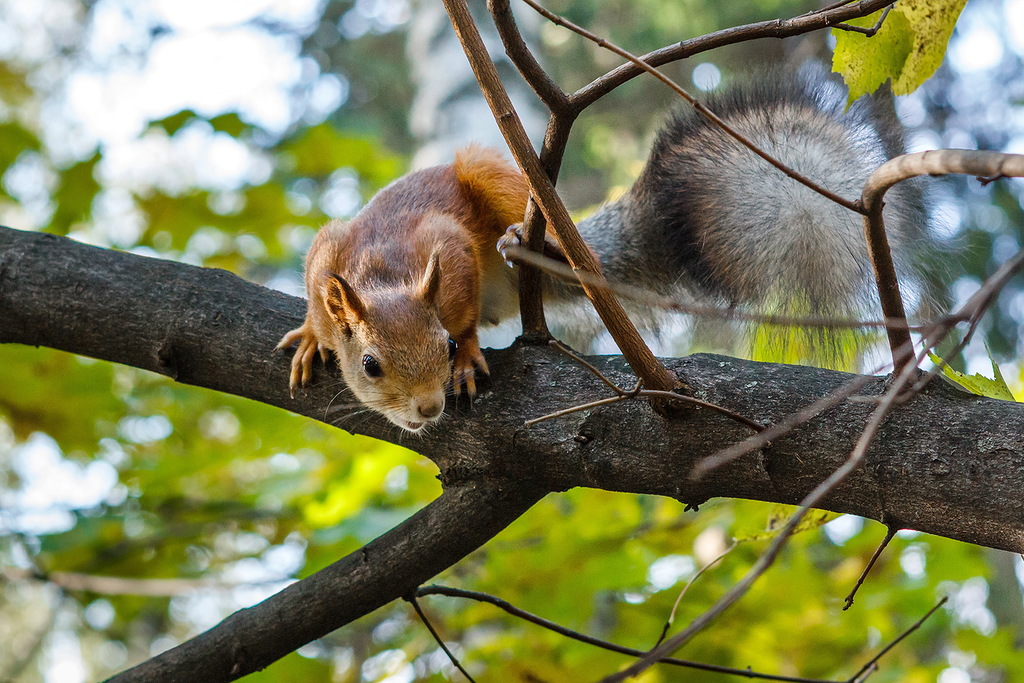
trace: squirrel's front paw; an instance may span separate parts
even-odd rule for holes
[[[457,396],[461,393],[464,386],[468,397],[473,398],[476,394],[476,372],[478,371],[485,375],[489,374],[488,366],[475,338],[458,343],[453,364],[453,393]]]
[[[327,360],[327,349],[320,344],[312,332],[305,324],[299,328],[292,330],[283,337],[274,350],[281,350],[289,347],[297,341],[298,345],[292,359],[289,380],[290,395],[294,399],[295,391],[299,386],[307,386],[312,378],[312,365],[315,354],[319,352],[323,360]]]

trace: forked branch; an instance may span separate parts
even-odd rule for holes
[[[444,0],[445,7],[499,127],[530,186],[531,193],[555,231],[563,250],[574,269],[600,276],[601,271],[597,260],[576,229],[565,207],[543,169],[538,156],[532,147],[484,45],[465,0]],[[584,284],[583,288],[611,335],[638,376],[652,389],[671,391],[677,386],[676,378],[658,361],[642,339],[615,296],[605,289],[594,288]]]
[[[898,182],[921,175],[970,174],[989,181],[999,178],[1024,176],[1024,155],[982,151],[944,149],[904,155],[894,158],[881,166],[867,179],[860,200],[864,210],[864,229],[883,313],[888,320],[905,323],[906,316],[895,267],[885,230],[883,212],[885,192]],[[886,328],[893,357],[895,372],[899,372],[910,357],[897,352],[912,340],[905,325],[894,325]]]
[[[563,27],[626,59],[662,82],[684,99],[699,113],[743,146],[790,178],[849,210],[861,213],[862,209],[856,202],[846,199],[822,186],[777,159],[760,148],[695,98],[673,80],[639,57],[612,42],[589,31],[546,9],[534,0],[522,0],[551,22]]]

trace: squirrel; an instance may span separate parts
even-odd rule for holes
[[[278,350],[299,343],[291,364],[290,390],[310,382],[313,357],[333,351],[348,386],[362,403],[404,429],[415,433],[442,416],[447,388],[475,396],[475,375],[489,372],[477,340],[477,325],[497,323],[518,313],[516,277],[498,250],[517,243],[528,196],[526,181],[497,151],[473,146],[458,151],[452,164],[411,172],[380,191],[350,222],[331,221],[317,233],[306,259],[308,311],[303,325],[282,337]],[[691,108],[678,110],[656,136],[648,163],[631,189],[620,199],[601,208],[577,226],[611,282],[626,282],[660,294],[702,296],[723,302],[828,316],[850,314],[867,309],[871,272],[860,217],[775,170]],[[804,75],[787,78],[763,77],[708,97],[707,106],[756,145],[814,181],[846,197],[857,197],[867,176],[884,161],[903,152],[903,133],[891,105],[864,97],[847,110],[843,91],[825,78]],[[927,242],[922,196],[907,182],[890,190],[884,215],[898,266],[913,273],[911,245]],[[546,301],[579,298],[580,288],[549,279],[545,284]]]
[[[456,394],[464,389],[471,398],[476,392],[476,374],[489,372],[478,342],[477,327],[482,322],[494,324],[518,312],[516,277],[495,247],[510,225],[522,221],[529,193],[524,177],[495,150],[471,146],[458,152],[453,164],[428,168],[405,175],[381,190],[350,222],[330,221],[316,235],[306,258],[307,316],[302,326],[287,333],[278,344],[278,350],[299,343],[291,364],[290,390],[309,383],[315,353],[325,361],[333,350],[346,383],[358,400],[406,430],[416,432],[442,415],[449,380]]]

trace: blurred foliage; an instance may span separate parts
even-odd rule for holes
[[[166,378],[48,350],[3,345],[0,356],[0,566],[133,578],[213,579],[224,584],[161,598],[56,591],[42,582],[0,579],[0,671],[0,680],[77,680],[66,661],[82,661],[84,679],[95,680],[158,652],[361,546],[439,495],[434,465],[401,447],[370,441],[266,406],[173,384]],[[405,24],[374,19],[384,0],[330,1],[316,24],[301,31],[269,24],[266,30],[295,39],[320,71],[342,76],[348,95],[327,119],[296,119],[284,132],[262,130],[237,111],[205,112],[186,109],[151,122],[137,137],[163,154],[192,138],[240,145],[265,168],[231,187],[186,178],[112,181],[107,148],[52,148],[41,121],[65,67],[87,64],[88,25],[104,2],[59,1],[79,22],[54,33],[54,54],[34,61],[7,50],[0,61],[0,207],[10,219],[116,247],[233,270],[254,280],[297,286],[303,250],[327,215],[346,216],[401,171],[416,145],[405,118],[413,91],[403,53]],[[842,601],[885,533],[879,524],[816,515],[752,592],[679,654],[702,661],[788,675],[845,678],[946,594],[951,603],[884,658],[872,681],[931,681],[950,668],[951,680],[1024,681],[1019,559],[942,539],[902,533],[883,554],[850,612],[841,612]],[[488,592],[568,627],[630,647],[654,645],[680,591],[697,570],[735,542],[735,548],[689,588],[676,613],[674,631],[696,617],[751,567],[786,513],[775,506],[744,501],[714,501],[686,514],[674,500],[576,489],[546,498],[489,544],[436,579],[437,583]],[[421,602],[441,633],[480,680],[593,681],[629,660],[549,633],[484,604],[430,596]],[[407,604],[396,602],[248,678],[254,681],[442,681],[458,677]],[[650,131],[673,101],[661,85],[637,78],[580,117],[560,185],[575,207],[594,203],[635,177]],[[788,0],[750,2],[555,0],[548,7],[638,53],[731,25],[802,13],[812,6]],[[962,231],[955,274],[964,282],[979,281],[1024,241],[1020,188],[1004,182],[982,188],[963,178],[945,186]],[[1011,137],[963,96],[963,78],[944,66],[924,89],[922,130],[930,127],[943,144],[968,138],[984,148],[1004,149]],[[684,83],[701,62],[714,62],[725,81],[754,64],[829,55],[824,32],[804,38],[737,45],[667,67]],[[618,64],[618,60],[553,26],[540,29],[541,50],[560,84],[577,88]],[[1019,359],[1022,284],[1016,281],[981,329],[998,360]],[[643,681],[721,681],[720,675],[660,667]],[[1008,78],[1020,72],[1020,57],[1008,51],[997,71]]]

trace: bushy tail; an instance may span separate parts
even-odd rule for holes
[[[876,313],[861,217],[783,174],[688,107],[677,112],[656,137],[648,164],[631,190],[619,203],[609,205],[581,225],[586,237],[601,255],[610,254],[605,266],[607,276],[669,294],[685,292],[703,299],[765,313],[838,318]],[[851,200],[859,198],[865,179],[884,161],[902,152],[902,136],[893,112],[870,100],[862,100],[846,111],[844,94],[826,79],[812,75],[783,80],[775,73],[711,97],[706,104],[754,144],[823,187]],[[924,213],[918,191],[904,182],[887,194],[886,224],[897,262],[906,274],[914,270],[909,247],[927,242]],[[816,360],[837,355],[837,343],[844,335],[821,334],[819,328],[794,336],[786,331],[779,339],[798,340]]]

